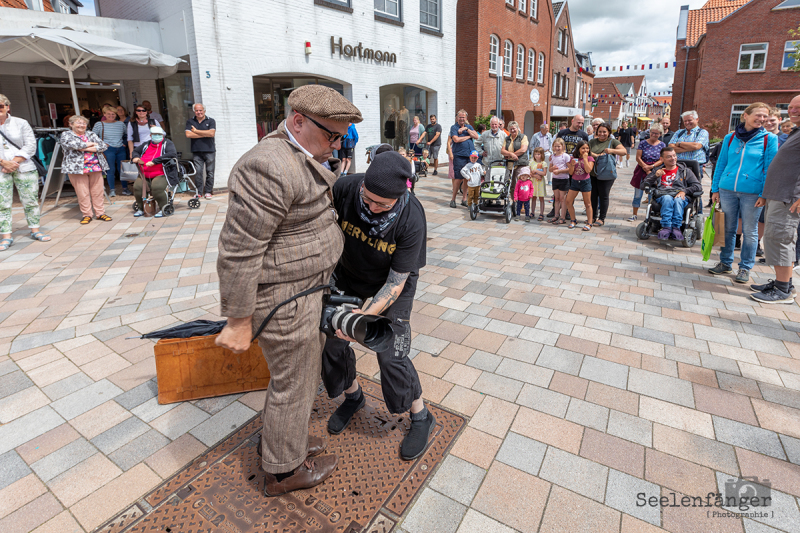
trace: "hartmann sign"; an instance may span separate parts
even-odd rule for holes
[[[371,60],[378,62],[396,63],[396,54],[386,51],[376,50],[369,48],[364,48],[360,41],[356,47],[349,44],[344,44],[341,36],[337,41],[335,37],[331,35],[331,54],[334,55],[338,52],[339,56],[341,56]]]

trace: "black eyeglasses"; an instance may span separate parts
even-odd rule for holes
[[[361,197],[364,202],[370,205],[374,205],[381,208],[386,209],[392,209],[396,202],[391,204],[387,204],[379,203],[371,199],[364,194],[364,189],[362,184],[360,192]]]
[[[336,132],[331,131],[321,124],[312,118],[307,116],[303,114],[299,114],[310,121],[314,124],[319,128],[328,134],[328,142],[332,143],[340,140],[343,136],[343,134]]]
[[[2,109],[8,106],[5,105],[7,104],[0,104],[0,109]],[[10,107],[9,105],[8,107]]]

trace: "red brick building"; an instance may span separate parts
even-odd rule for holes
[[[712,137],[721,137],[738,124],[742,112],[749,104],[759,101],[786,109],[791,98],[800,92],[800,78],[797,73],[786,69],[794,62],[788,56],[796,47],[787,32],[800,26],[800,4],[794,0],[709,0],[700,10],[688,10],[685,5],[681,11],[676,48],[677,67],[673,84],[673,115],[675,120],[683,111],[696,110],[702,126],[709,130]]]
[[[460,0],[457,7],[456,108],[467,110],[471,120],[477,115],[495,114],[497,76],[502,76],[502,114],[506,123],[516,119],[527,134],[536,133],[540,124],[548,121],[551,101],[551,59],[554,34],[554,17],[551,0]],[[534,88],[539,92],[539,100],[535,105],[531,100],[531,92]],[[450,117],[441,117],[441,121],[448,125]],[[505,58],[501,72],[499,58]]]

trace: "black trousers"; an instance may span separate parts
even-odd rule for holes
[[[195,182],[197,189],[197,193],[201,195],[205,193],[213,193],[215,164],[215,152],[199,152],[193,154],[193,162],[196,169]],[[203,178],[203,171],[205,168],[205,181]]]
[[[404,413],[410,410],[412,402],[421,396],[421,386],[418,375],[409,356],[411,340],[410,317],[416,286],[416,279],[409,285],[410,277],[401,295],[382,315],[391,320],[394,339],[391,349],[377,353],[377,357],[381,375],[381,386],[386,405],[390,413],[395,414]],[[322,355],[322,379],[330,398],[338,397],[351,386],[356,377],[356,360],[354,352],[347,341],[337,338],[327,338]],[[350,295],[365,299],[364,295],[355,294],[346,287],[346,281],[339,277],[336,282],[339,289]]]
[[[608,210],[610,199],[610,191],[615,181],[616,180],[600,180],[593,176],[592,175],[591,180],[592,191],[591,189],[591,202],[593,215],[596,220],[598,219],[604,221]]]

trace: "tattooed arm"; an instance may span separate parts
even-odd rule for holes
[[[373,298],[371,303],[363,312],[366,314],[378,315],[384,311],[396,301],[403,289],[409,273],[399,273],[390,269],[386,282]]]

